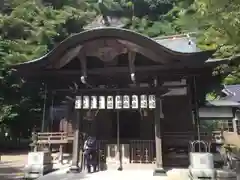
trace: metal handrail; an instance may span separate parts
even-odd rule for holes
[[[205,150],[205,152],[208,152],[209,151],[209,147],[210,147],[208,142],[200,140],[196,140],[191,142],[190,141],[190,146],[191,152],[196,152],[196,145],[198,145],[200,153],[201,151],[201,145],[203,145],[203,147]]]

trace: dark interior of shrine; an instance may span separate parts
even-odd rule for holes
[[[139,111],[129,110],[120,110],[122,111],[112,113],[112,138],[117,138],[117,132],[118,130],[117,123],[118,125],[117,118],[119,112],[119,134],[120,140],[123,139],[139,139],[140,137],[140,127],[141,115]]]

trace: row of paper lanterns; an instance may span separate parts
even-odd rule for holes
[[[75,107],[75,109],[131,109],[136,109],[140,108],[143,109],[150,108],[148,109],[153,109],[157,106],[156,105],[155,95],[143,95],[137,96],[139,95],[134,95],[128,96],[130,95],[126,95],[120,96],[122,95],[110,96],[89,96],[85,95],[83,96],[76,96]],[[114,100],[115,97],[115,102]]]

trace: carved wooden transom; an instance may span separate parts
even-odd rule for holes
[[[132,51],[133,52],[139,53],[151,60],[157,62],[161,63],[165,63],[167,59],[167,58],[159,56],[160,55],[155,53],[150,49],[145,48],[133,43],[123,40],[106,38],[104,39],[96,39],[77,46],[77,47],[71,49],[60,58],[60,60],[58,60],[52,65],[48,67],[50,68],[54,68],[58,69],[61,68],[67,64],[73,59],[76,57],[81,58],[92,57],[96,57],[100,59],[102,61],[107,64],[111,64],[114,63],[114,58],[115,60],[118,55],[125,54]]]
[[[85,44],[84,47],[84,52],[86,56],[95,56],[99,58],[101,60],[105,62],[107,62],[111,61],[117,56],[121,54],[127,53],[128,51],[127,47],[122,44],[116,40],[110,39],[101,39],[93,41],[92,41]]]

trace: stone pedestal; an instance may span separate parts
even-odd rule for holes
[[[25,178],[36,178],[43,175],[48,172],[51,172],[53,168],[52,158],[51,156],[51,152],[46,152],[40,151],[42,152],[29,152],[28,155],[28,159],[27,164],[25,167]]]
[[[155,168],[153,174],[153,176],[166,176],[166,172],[163,168],[159,167],[160,168]]]
[[[119,165],[120,162],[118,149],[117,148],[117,144],[108,144],[107,147],[107,149],[106,162],[108,166],[111,165]],[[122,164],[128,164],[130,163],[129,150],[129,144],[120,144],[121,156],[122,160]]]

